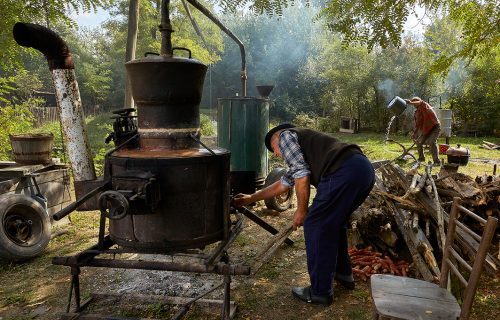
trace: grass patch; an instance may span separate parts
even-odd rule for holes
[[[110,113],[104,113],[95,116],[87,117],[85,121],[86,123],[86,131],[89,141],[97,174],[99,175],[103,173],[104,157],[106,152],[114,147],[113,143],[107,144],[105,143],[105,139],[109,133],[113,131],[112,126],[113,121]],[[54,135],[54,140],[53,157],[59,157],[64,162],[69,162],[64,152],[67,147],[63,141],[61,133],[60,123],[57,121],[55,122],[51,122],[31,131],[35,133],[50,132]]]
[[[351,293],[351,294],[353,297],[364,302],[367,301],[370,297],[370,293],[364,290],[363,291],[359,290],[356,290]]]
[[[371,319],[371,313],[364,310],[362,310],[358,308],[354,309],[350,309],[346,310],[346,313],[347,319],[358,320],[367,320]]]
[[[83,213],[72,213],[71,222],[64,226],[68,233],[55,238],[51,240],[43,255],[32,260],[21,263],[0,263],[0,313],[4,319],[16,319],[31,318],[29,314],[30,308],[27,306],[42,303],[63,309],[67,298],[70,273],[70,268],[52,265],[51,260],[55,256],[73,255],[97,243],[99,213],[95,211]],[[7,309],[8,313],[4,314]]]
[[[486,140],[495,143],[500,143],[498,138],[492,137],[453,137],[449,139],[451,147],[456,147],[457,144],[469,149],[470,159],[467,166],[460,166],[459,171],[472,177],[480,176],[484,174],[492,174],[493,168],[492,164],[484,163],[473,161],[473,159],[485,159],[500,160],[500,150],[489,150],[478,147]],[[373,133],[347,134],[339,133],[334,135],[342,141],[359,144],[363,151],[371,161],[384,160],[392,160],[397,158],[403,153],[403,149],[396,143],[387,143],[384,141],[385,137],[383,134]],[[390,138],[400,143],[408,149],[413,143],[409,136],[391,135]],[[413,161],[402,162],[398,163],[404,168],[408,168],[415,162]],[[431,160],[432,158],[428,150],[424,149],[426,160]],[[439,138],[437,144],[445,144],[445,138]],[[409,151],[417,157],[416,146]],[[447,155],[439,155],[440,159],[444,159],[447,164]]]
[[[263,270],[261,272],[262,277],[266,278],[268,280],[273,280],[277,278],[282,274],[282,270],[284,270],[280,267],[275,265],[271,265]]]
[[[9,305],[14,304],[24,303],[28,301],[28,297],[29,296],[18,293],[14,293],[10,295],[7,295],[5,298],[5,306]]]

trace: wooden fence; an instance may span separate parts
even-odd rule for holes
[[[59,121],[59,115],[57,107],[31,107],[30,110],[35,118],[34,125],[35,127],[39,127],[44,125],[44,124],[56,121]],[[84,106],[84,113],[85,117],[91,116],[95,116],[101,112],[104,112],[100,106]]]

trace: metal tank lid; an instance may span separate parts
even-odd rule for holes
[[[161,55],[154,53],[146,53],[146,56],[141,58],[136,59],[126,62],[125,65],[130,65],[146,63],[177,63],[196,64],[207,67],[205,64],[198,60],[191,57],[191,52],[189,51],[189,57],[175,56],[169,56]]]

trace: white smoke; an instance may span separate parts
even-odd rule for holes
[[[389,79],[386,79],[379,83],[377,87],[380,92],[385,96],[386,102],[387,104],[396,94],[397,87],[393,80]]]

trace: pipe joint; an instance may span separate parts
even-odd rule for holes
[[[53,31],[43,26],[35,24],[18,22],[14,25],[13,32],[14,39],[19,45],[30,48],[33,48],[41,52],[46,58],[48,62],[49,68],[51,71],[57,69],[74,69],[73,59],[68,47],[62,38]]]

